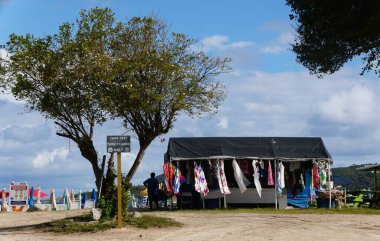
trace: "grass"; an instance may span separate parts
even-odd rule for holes
[[[39,225],[37,228],[43,231],[69,234],[70,233],[80,233],[93,232],[104,231],[112,228],[116,228],[118,222],[114,220],[112,221],[91,221],[90,215],[86,214],[87,215],[80,216],[73,218],[69,218],[55,221]],[[182,226],[182,224],[172,219],[168,218],[158,217],[145,215],[140,218],[128,217],[124,224],[141,228],[145,229],[153,227],[157,228],[172,227],[178,227]]]
[[[111,221],[105,222],[99,221],[91,221],[91,218],[89,214],[86,215],[70,218],[54,221],[47,223],[39,225],[37,228],[47,232],[66,233],[66,234],[70,233],[87,232],[91,232],[104,231],[116,227],[116,223]]]
[[[182,224],[170,218],[160,217],[151,216],[147,215],[145,215],[140,218],[134,218],[132,217],[128,219],[126,223],[129,225],[135,226],[139,228],[143,228],[146,229],[150,227],[160,228],[169,227],[180,227],[183,225]]]

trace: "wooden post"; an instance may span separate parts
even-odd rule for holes
[[[329,185],[329,209],[331,209],[332,208],[331,203],[332,199],[331,195],[332,195],[331,181],[330,168],[331,170],[330,164],[330,160],[327,161],[328,165],[328,169]]]
[[[275,175],[275,191],[274,189],[275,193],[275,209],[277,209],[277,201],[278,203],[277,196],[277,160],[274,160],[275,172],[274,171]]]
[[[347,202],[346,204],[347,199],[345,198],[347,197],[346,194],[347,196],[346,189],[344,189],[344,207],[347,207]]]
[[[309,195],[310,201],[310,207],[312,207],[312,195],[313,185],[314,187],[313,182],[313,174],[314,176],[313,171],[314,162],[315,161],[311,160],[311,169],[310,184],[309,188],[310,190],[310,197]]]
[[[122,201],[121,178],[121,152],[118,152],[117,155],[117,163],[118,187],[118,226],[117,226],[120,230],[122,227]]]
[[[374,197],[376,200],[377,196],[377,168],[375,168],[374,171]]]

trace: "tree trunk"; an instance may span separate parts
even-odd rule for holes
[[[99,167],[98,162],[98,158],[96,150],[91,139],[87,138],[82,138],[79,143],[77,143],[83,157],[85,158],[91,163],[94,175],[95,175],[95,183],[98,191],[99,190],[100,190],[102,175],[103,177],[103,170]]]
[[[126,182],[129,183],[131,183],[130,182],[139,166],[145,154],[145,152],[147,148],[151,142],[152,141],[148,141],[144,143],[142,143],[140,144],[140,148],[138,153],[132,166],[126,177]]]

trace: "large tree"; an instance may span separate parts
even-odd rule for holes
[[[140,18],[136,17],[129,20],[118,33],[119,35],[113,47],[114,55],[117,60],[115,71],[116,76],[111,85],[101,89],[107,91],[109,98],[106,102],[110,111],[114,117],[123,119],[125,128],[132,130],[137,136],[139,143],[139,151],[131,168],[126,177],[127,184],[129,183],[139,166],[146,150],[153,140],[159,136],[168,133],[181,113],[186,113],[191,116],[195,117],[205,112],[212,112],[216,110],[225,95],[223,85],[215,77],[221,73],[230,71],[228,63],[231,59],[207,56],[203,51],[194,51],[196,42],[183,34],[177,33],[170,33],[168,27],[164,21],[154,16]]]
[[[107,118],[107,114],[101,107],[96,92],[101,82],[108,81],[111,76],[111,65],[112,59],[109,51],[116,27],[115,20],[112,12],[108,9],[101,9],[97,8],[90,11],[81,11],[80,15],[75,24],[65,23],[60,26],[58,34],[36,37],[31,34],[21,35],[12,34],[9,41],[5,47],[9,55],[9,59],[3,59],[1,64],[5,69],[6,75],[2,82],[9,88],[17,99],[24,101],[29,109],[39,111],[48,119],[53,120],[57,127],[56,135],[68,138],[76,143],[83,157],[90,161],[96,180],[96,186],[100,191],[100,184],[103,174],[104,165],[99,164],[98,155],[93,142],[95,126],[103,124]]]
[[[312,74],[330,74],[338,70],[347,62],[357,56],[363,57],[364,66],[362,69],[362,73],[373,70],[376,74],[380,76],[380,1],[376,0],[367,0],[363,1],[353,0],[287,0],[287,4],[293,9],[290,18],[295,21],[297,34],[295,43],[292,46],[293,50],[297,55],[297,61],[309,69]]]

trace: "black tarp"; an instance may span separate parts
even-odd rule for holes
[[[254,157],[265,159],[311,159],[315,158],[326,159],[332,159],[320,137],[181,137],[177,138],[170,138],[169,140],[167,153],[165,155],[166,162],[170,157],[174,160],[205,159],[215,157],[255,158]]]

